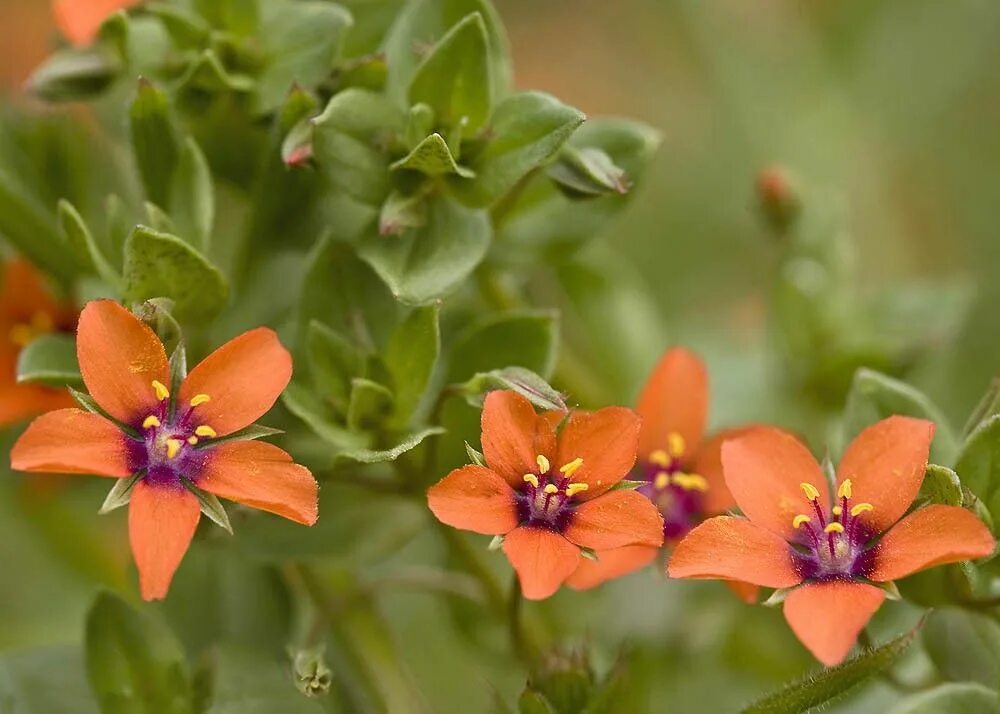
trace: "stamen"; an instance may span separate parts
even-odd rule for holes
[[[668,436],[668,448],[670,455],[677,458],[685,454],[686,444],[683,436],[675,432],[671,432]]]
[[[187,440],[188,444],[192,445],[192,446],[197,444],[199,440],[198,441],[198,437],[194,436],[190,436]]]
[[[217,436],[217,432],[209,426],[205,425],[198,425],[195,430],[195,434],[200,437],[213,438]]]
[[[9,329],[9,340],[14,344],[20,347],[24,347],[32,341],[34,333],[28,325],[22,324],[17,324]]]
[[[168,459],[172,459],[176,457],[183,443],[180,439],[171,438],[166,440],[167,455]]]
[[[838,522],[831,522],[824,528],[824,532],[829,533],[840,533],[844,532],[844,526]]]
[[[859,503],[852,507],[850,514],[855,517],[859,515],[864,512],[869,512],[874,510],[874,506],[872,504],[865,502]]]
[[[158,400],[162,401],[168,399],[170,395],[169,391],[162,383],[157,380],[152,380],[151,384]]]
[[[666,471],[661,471],[656,475],[654,483],[654,487],[659,490],[664,490],[669,484],[670,480],[670,476]]]
[[[190,407],[196,407],[207,402],[211,401],[210,395],[205,394],[198,394],[191,398],[190,403]]]
[[[37,311],[32,315],[31,322],[31,327],[38,333],[51,332],[54,326],[53,318],[47,312],[41,311]]]
[[[852,497],[852,483],[850,478],[843,480],[838,490],[838,498],[846,498],[848,499]]]
[[[800,514],[795,516],[792,523],[793,524],[793,528],[798,529],[804,524],[810,523],[812,520],[808,515]]]
[[[803,491],[808,499],[814,501],[819,499],[820,494],[817,488],[811,484],[807,482],[800,483],[800,487]]]
[[[708,490],[708,484],[705,478],[697,474],[690,474],[678,473],[673,476],[672,481],[683,489],[689,491],[694,490],[704,492]]]
[[[559,488],[554,484],[549,483],[543,489],[544,493],[550,494],[554,494],[558,492]]]
[[[575,473],[583,464],[583,459],[579,457],[560,467],[559,471],[564,474],[567,478],[571,478]]]
[[[578,493],[586,491],[589,489],[589,485],[586,483],[576,482],[578,483],[572,483],[568,485],[565,492],[566,492],[567,497],[572,497]]]
[[[538,478],[533,474],[525,474],[523,477],[523,481],[531,485],[537,489],[539,485]]]
[[[656,450],[651,452],[648,459],[652,464],[664,467],[669,467],[672,460],[665,450]]]
[[[160,427],[161,423],[157,416],[153,415],[149,415],[143,422],[142,425],[143,429],[147,429]]]
[[[843,511],[842,507],[838,505],[833,507],[832,510],[833,515],[838,516],[842,515]]]
[[[541,474],[545,474],[549,472],[550,468],[551,468],[549,460],[543,455],[539,454],[536,458],[536,462],[539,468]]]

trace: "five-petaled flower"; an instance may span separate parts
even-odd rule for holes
[[[669,547],[676,543],[707,516],[725,513],[736,506],[723,478],[720,453],[723,441],[746,431],[742,429],[723,430],[705,439],[708,404],[708,374],[703,362],[693,353],[683,348],[671,348],[662,356],[640,394],[636,410],[642,419],[639,443],[639,459],[631,478],[646,482],[638,490],[657,506],[664,520],[664,543]],[[659,549],[641,544],[597,552],[598,560],[584,560],[567,582],[572,588],[588,588],[646,566],[658,556]],[[757,587],[735,581],[729,585],[746,601],[756,600]]]
[[[842,660],[885,597],[885,591],[877,586],[933,566],[983,557],[993,552],[996,542],[986,526],[971,512],[958,506],[928,505],[906,513],[917,497],[925,472],[935,425],[926,421],[894,415],[864,430],[848,447],[838,467],[835,499],[831,500],[824,473],[807,448],[788,433],[762,426],[723,444],[722,459],[726,483],[746,517],[718,516],[693,529],[674,551],[667,570],[672,577],[737,579],[771,588],[791,588],[783,604],[785,618],[799,639],[822,662],[830,667]]]
[[[89,303],[80,315],[77,344],[78,360],[85,385],[104,415],[76,409],[62,409],[39,416],[14,445],[11,454],[12,467],[20,471],[98,475],[134,479],[129,500],[129,533],[144,599],[165,598],[171,579],[191,541],[200,516],[200,505],[193,488],[310,525],[317,520],[317,485],[310,472],[278,447],[264,442],[238,439],[238,433],[270,409],[291,378],[292,360],[271,329],[258,328],[242,334],[217,349],[183,378],[178,374],[174,384],[163,344],[148,326],[114,301],[100,300]]]
[[[0,290],[0,428],[51,410],[70,406],[74,403],[67,391],[41,385],[17,382],[17,361],[22,349],[40,335],[53,332],[72,332],[76,325],[77,313],[68,302],[58,300],[47,287],[41,274],[29,263],[22,259],[10,259],[3,263],[3,284]]]
[[[553,595],[581,561],[581,548],[604,550],[635,544],[656,548],[662,543],[662,519],[650,500],[632,490],[614,489],[635,464],[640,420],[631,410],[613,406],[590,413],[574,412],[556,434],[563,413],[538,414],[526,399],[513,391],[494,391],[487,395],[482,414],[482,446],[487,467],[471,465],[457,469],[428,490],[428,504],[435,516],[446,525],[479,533],[503,536],[503,550],[517,572],[525,598],[542,599]]]
[[[119,10],[138,4],[140,0],[53,0],[52,7],[56,23],[63,35],[74,45],[83,46],[93,41],[101,25],[106,19]]]

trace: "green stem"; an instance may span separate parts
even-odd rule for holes
[[[512,649],[526,666],[530,669],[538,656],[537,644],[533,641],[524,623],[523,612],[523,597],[518,578],[515,572],[512,577],[507,607],[508,623]]]

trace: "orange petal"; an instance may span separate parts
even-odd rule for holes
[[[740,517],[719,516],[708,519],[694,529],[675,547],[666,569],[671,578],[685,578],[736,580],[767,587],[782,588],[798,584],[802,579],[793,564],[791,547],[774,533]]]
[[[456,528],[491,535],[502,535],[514,529],[518,523],[515,493],[502,477],[488,469],[473,464],[453,471],[428,490],[428,506],[440,522]]]
[[[129,532],[132,551],[139,572],[141,593],[144,600],[163,599],[166,595],[172,578],[191,542],[200,516],[200,508],[197,498],[188,490],[179,486],[154,486],[140,480],[133,488],[129,505]]]
[[[198,487],[215,495],[255,508],[273,513],[305,525],[314,525],[318,516],[318,485],[308,469],[294,462],[290,455],[272,444],[259,441],[231,441],[210,448],[209,457],[196,481]]]
[[[934,504],[920,509],[908,515],[891,528],[879,542],[876,549],[874,567],[870,577],[874,581],[890,581],[937,565],[981,558],[993,552],[996,542],[989,530],[973,513],[960,507]]]
[[[813,505],[805,496],[799,484],[808,482],[818,490],[821,507],[825,510],[830,506],[827,481],[819,465],[805,446],[790,434],[772,427],[758,427],[748,430],[744,435],[724,442],[722,449],[722,460],[726,484],[743,513],[755,523],[789,539],[794,536],[793,518],[799,514],[813,514]]]
[[[87,303],[80,316],[77,341],[77,354],[82,376],[90,394],[103,409],[120,421],[137,426],[159,406],[152,383],[154,379],[169,387],[170,381],[168,361],[161,341],[148,326],[119,304],[109,300],[98,300]]]
[[[58,409],[74,407],[75,402],[67,391],[30,384],[13,384],[0,388],[0,429],[33,416]]]
[[[516,528],[507,535],[503,544],[503,550],[517,573],[524,597],[531,600],[545,599],[555,593],[563,582],[574,572],[581,558],[579,548],[571,543],[559,534],[547,529],[529,526]]]
[[[221,436],[234,432],[253,423],[271,408],[291,379],[293,360],[272,329],[260,327],[241,334],[218,348],[194,368],[183,382],[179,391],[180,404],[187,405],[195,395],[206,394],[211,400],[194,408],[194,418],[197,423],[209,425]]]
[[[636,409],[642,419],[642,426],[639,449],[644,458],[657,449],[667,449],[669,433],[677,433],[684,439],[687,455],[697,451],[705,430],[708,406],[708,375],[703,363],[694,353],[682,348],[671,348],[664,354],[650,376],[639,397]]]
[[[529,473],[537,474],[539,469],[536,459],[541,454],[552,461],[555,451],[555,438],[551,417],[536,414],[535,409],[527,399],[513,391],[493,391],[487,395],[481,417],[483,454],[489,467],[515,488],[523,484],[522,476]]]
[[[621,490],[606,493],[598,498],[587,501],[575,508],[563,533],[568,540],[580,546],[598,550],[606,550],[630,545],[661,546],[663,542],[663,518],[654,504],[646,497],[633,490]]]
[[[585,590],[640,569],[651,563],[660,551],[659,548],[641,545],[632,545],[597,552],[597,561],[581,558],[578,566],[566,582],[569,587],[579,590]]]
[[[137,4],[140,0],[53,0],[53,11],[56,23],[63,35],[74,45],[83,46],[93,41],[103,21],[118,10]]]
[[[904,514],[916,498],[923,480],[935,427],[931,421],[900,416],[892,416],[864,429],[848,446],[838,467],[838,483],[850,478],[852,485],[852,501],[866,502],[874,505],[874,510],[865,514],[865,522],[880,532],[886,530]]]
[[[23,259],[17,258],[3,262],[3,281],[0,287],[0,321],[8,323],[28,323],[39,311],[52,318],[56,326],[72,327],[65,322],[70,318],[68,306],[57,301],[41,273],[29,262]]]
[[[118,427],[100,416],[77,409],[61,409],[44,414],[35,419],[14,445],[11,451],[11,467],[19,471],[74,474],[91,474],[115,477],[123,477],[131,474],[125,437]]]
[[[739,581],[727,581],[726,584],[741,600],[749,604],[753,604],[757,602],[759,594],[759,587],[750,583]]]
[[[736,507],[736,503],[726,484],[723,472],[721,451],[724,442],[738,437],[757,427],[743,427],[724,430],[715,434],[705,441],[696,454],[690,470],[705,478],[708,484],[708,490],[704,495],[704,505],[705,513],[712,515],[728,512]]]
[[[559,436],[557,456],[552,468],[559,468],[577,459],[582,459],[582,464],[571,476],[572,482],[588,484],[589,488],[578,495],[579,500],[589,500],[600,496],[626,476],[635,464],[641,420],[632,410],[621,407],[607,407],[594,412],[573,412]]]
[[[813,655],[826,666],[830,667],[842,662],[856,641],[858,635],[884,600],[886,594],[877,587],[860,582],[835,580],[808,584],[794,590],[788,595],[783,607],[785,618],[798,638]]]

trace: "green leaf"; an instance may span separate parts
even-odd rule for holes
[[[382,205],[379,216],[378,231],[380,237],[399,235],[410,229],[416,229],[425,226],[427,221],[427,211],[426,196],[423,191],[412,195],[406,195],[394,190]]]
[[[210,34],[211,28],[207,21],[187,8],[165,2],[149,2],[143,7],[147,12],[159,18],[170,37],[177,46],[186,49],[193,49],[203,46]]]
[[[558,161],[548,168],[548,176],[565,192],[571,197],[594,197],[611,193],[626,194],[629,188],[626,172],[621,167],[617,166],[608,154],[602,150],[594,147],[576,148],[568,145],[561,151]]]
[[[0,165],[0,234],[14,247],[34,264],[61,279],[67,280],[74,275],[75,262],[60,238],[56,225],[49,212],[36,196],[28,192],[25,183]]]
[[[82,385],[82,378],[77,365],[75,340],[72,335],[55,333],[41,335],[22,349],[17,359],[17,383],[37,383],[56,387],[68,385]]]
[[[363,203],[372,206],[380,206],[389,192],[388,170],[389,166],[388,144],[404,130],[404,118],[402,112],[379,93],[361,89],[349,89],[335,95],[320,116],[314,120],[313,154],[318,165],[334,186]]]
[[[743,714],[798,714],[838,698],[859,684],[890,667],[909,647],[918,631],[918,627],[881,646],[866,650],[859,655],[835,667],[823,670],[809,677],[797,681],[743,709]]]
[[[227,302],[229,289],[225,278],[202,254],[176,236],[156,232],[143,226],[137,226],[126,240],[124,268],[124,296],[127,300],[140,301],[156,297],[168,297],[174,301],[176,314],[179,319],[208,319],[219,313]]]
[[[123,506],[127,505],[130,501],[132,491],[136,483],[145,475],[145,471],[140,471],[127,478],[120,478],[116,480],[114,486],[111,488],[99,510],[100,515],[106,514]]]
[[[545,696],[541,693],[532,689],[525,689],[522,693],[518,701],[518,714],[557,714],[557,711]]]
[[[355,461],[363,463],[373,463],[390,462],[395,460],[405,453],[415,448],[423,442],[426,438],[443,433],[444,429],[440,427],[429,427],[411,434],[387,448],[361,449],[348,450],[338,454],[338,458],[345,460]]]
[[[1000,414],[990,418],[983,422],[971,433],[962,446],[955,463],[955,470],[962,480],[962,484],[981,500],[991,514],[995,523],[1000,515]]]
[[[337,4],[312,0],[265,6],[267,31],[261,35],[264,68],[257,80],[257,94],[255,108],[258,113],[267,113],[279,107],[295,84],[313,90],[331,75],[346,33],[352,25],[352,18],[349,12]]]
[[[934,464],[928,464],[920,492],[920,497],[928,499],[931,503],[935,503],[956,506],[961,506],[963,501],[963,494],[962,485],[957,474],[952,470],[946,467]]]
[[[358,250],[359,256],[369,264],[388,285],[393,294],[402,302],[413,304],[424,304],[440,298],[455,290],[484,258],[489,244],[491,231],[488,217],[484,212],[471,210],[444,198],[438,198],[429,203],[427,224],[421,228],[407,231],[397,236],[365,237]]]
[[[212,521],[232,535],[233,531],[228,515],[220,501],[215,495],[202,490],[198,488],[186,478],[182,478],[182,483],[198,500],[201,512]]]
[[[148,199],[160,206],[172,206],[171,189],[182,148],[180,139],[167,95],[146,79],[140,79],[135,97],[129,111],[131,138],[134,155]]]
[[[489,57],[489,41],[483,15],[472,13],[461,20],[442,37],[415,71],[408,93],[409,104],[425,103],[433,109],[439,123],[448,128],[459,126],[462,121],[467,122],[463,129],[463,136],[474,136],[486,122],[492,110],[493,90]]]
[[[996,691],[978,684],[942,684],[927,691],[912,695],[890,710],[888,714],[996,714],[1000,709],[1000,700]]]
[[[471,325],[455,338],[448,362],[448,382],[462,382],[476,374],[489,372],[514,366],[524,368],[544,377],[552,374],[555,365],[558,330],[558,319],[556,313],[549,311],[518,311],[486,317]]]
[[[383,45],[388,65],[387,92],[391,98],[401,104],[405,102],[412,79],[426,47],[435,43],[451,28],[472,13],[478,13],[483,19],[488,37],[487,50],[493,98],[499,99],[506,95],[510,88],[512,72],[508,55],[508,41],[498,13],[489,0],[410,0],[402,9],[385,38]]]
[[[191,682],[186,660],[179,644],[165,627],[145,613],[136,611],[116,595],[101,593],[89,610],[86,621],[85,647],[88,679],[103,711],[157,714],[186,714],[195,712]]]
[[[171,193],[170,214],[180,237],[200,250],[205,251],[208,247],[215,215],[214,189],[210,168],[198,144],[189,137],[183,144],[173,177]]]
[[[418,171],[428,176],[435,177],[452,174],[467,179],[475,176],[475,172],[458,164],[451,152],[445,139],[439,133],[433,133],[418,143],[416,147],[406,156],[390,165],[390,169],[395,170],[405,169]]]
[[[287,662],[279,661],[265,652],[224,644],[213,656],[214,678],[214,694],[212,704],[206,714],[273,714],[278,711],[284,714],[321,714],[326,710],[320,702],[308,699],[296,690]]]
[[[90,691],[85,675],[83,655],[79,647],[62,645],[5,652],[0,658],[0,710],[7,714],[98,714],[98,707]]]
[[[66,242],[74,253],[79,264],[85,268],[92,271],[96,270],[99,276],[114,287],[120,286],[120,277],[110,265],[99,249],[87,225],[74,206],[64,199],[60,199],[57,208],[59,227]]]
[[[450,185],[452,192],[467,205],[482,207],[492,205],[532,171],[543,165],[551,159],[585,120],[583,113],[542,92],[524,92],[510,96],[499,104],[490,122],[490,138],[483,148],[467,158],[469,167],[476,173],[472,181],[452,181]]]
[[[471,405],[481,407],[486,394],[493,390],[512,390],[522,395],[539,408],[545,410],[568,411],[564,396],[548,384],[543,378],[531,371],[520,367],[509,367],[499,370],[477,374],[463,385],[463,392]]]
[[[213,26],[243,36],[254,34],[259,28],[261,19],[260,0],[194,0],[193,8]]]
[[[370,431],[380,428],[393,412],[394,404],[394,396],[391,390],[371,380],[363,378],[353,378],[347,414],[347,426],[353,431]]]
[[[935,609],[928,615],[922,638],[925,650],[943,678],[952,681],[973,681],[993,687],[1000,681],[1000,625],[990,615],[952,608]]]
[[[159,232],[177,234],[177,228],[170,216],[161,208],[151,201],[145,201],[144,206],[146,213],[148,224],[155,230]]]
[[[282,394],[281,400],[291,413],[300,419],[320,437],[339,450],[353,450],[366,448],[370,441],[370,436],[348,430],[345,426],[337,421],[337,416],[325,402],[313,390],[293,381]]]
[[[122,69],[121,64],[113,54],[99,45],[87,48],[70,48],[57,51],[35,70],[27,82],[27,89],[42,99],[53,102],[88,100],[95,98],[106,90],[118,76]]]
[[[346,414],[350,391],[351,380],[356,377],[363,377],[365,372],[365,361],[363,353],[353,344],[339,333],[314,319],[308,326],[306,336],[306,349],[313,381],[323,394],[341,413]]]
[[[865,428],[878,421],[892,415],[899,415],[928,419],[938,424],[930,456],[936,463],[951,463],[956,447],[954,434],[943,414],[925,395],[908,384],[867,368],[860,368],[855,374],[848,396],[843,418],[844,438],[845,445]]]
[[[254,80],[250,76],[230,72],[213,49],[205,49],[194,62],[192,62],[184,76],[180,78],[177,85],[179,90],[197,90],[209,93],[222,93],[231,92],[243,94],[252,92],[255,86]]]
[[[439,356],[440,348],[439,309],[436,304],[414,309],[410,314],[396,329],[390,339],[384,357],[385,364],[393,379],[395,398],[395,423],[402,427],[409,423],[410,419],[425,393]]]

